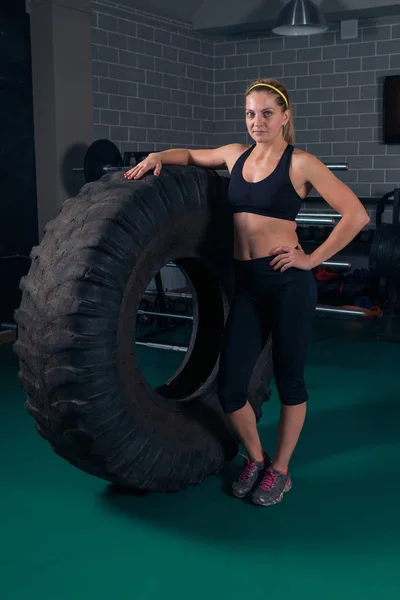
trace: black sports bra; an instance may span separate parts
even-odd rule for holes
[[[291,144],[287,146],[275,170],[266,178],[258,182],[252,183],[245,180],[242,173],[244,163],[256,145],[253,145],[238,158],[231,172],[228,191],[228,197],[232,213],[246,212],[288,220],[295,221],[303,201],[294,188],[289,175],[291,160],[294,148]]]

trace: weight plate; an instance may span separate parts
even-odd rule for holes
[[[384,276],[390,277],[392,268],[392,259],[395,242],[396,238],[395,231],[390,228],[386,228],[382,241],[383,248],[382,257],[383,264],[382,265],[382,271],[384,272]]]
[[[387,277],[385,259],[385,254],[387,247],[387,234],[388,224],[383,224],[377,229],[376,258],[376,270],[380,277]]]
[[[89,182],[95,181],[101,178],[106,173],[102,170],[104,166],[120,167],[122,163],[122,157],[120,151],[114,143],[106,139],[101,139],[95,141],[88,149],[85,156],[84,167],[84,172],[86,181]]]
[[[379,234],[378,231],[375,231],[372,241],[370,249],[369,258],[369,268],[372,275],[375,276],[377,275],[377,251]]]
[[[376,211],[376,229],[379,229],[382,223],[382,216],[385,211],[385,207],[387,202],[392,195],[393,195],[393,191],[386,194],[379,199],[377,204]]]
[[[371,247],[370,260],[370,269],[373,274],[382,277],[398,277],[400,273],[400,227],[390,224],[383,224],[375,233]]]
[[[392,270],[393,274],[394,277],[398,278],[400,273],[400,229],[396,227],[396,234],[394,240],[393,250],[391,259],[393,268]]]

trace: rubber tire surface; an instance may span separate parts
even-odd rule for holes
[[[209,475],[218,473],[226,460],[232,459],[237,453],[237,440],[220,406],[217,394],[218,360],[223,330],[233,292],[232,253],[233,248],[232,223],[226,198],[227,181],[212,170],[189,167],[165,167],[159,177],[150,174],[137,181],[127,181],[120,172],[111,174],[84,186],[77,197],[66,201],[56,219],[47,224],[42,242],[32,250],[30,271],[21,281],[22,301],[15,317],[18,324],[18,338],[14,347],[20,362],[19,380],[27,395],[26,408],[36,421],[39,433],[49,442],[56,453],[84,471],[111,482],[138,489],[159,492],[176,491],[201,482]],[[169,261],[175,261],[187,274],[193,285],[195,318],[191,343],[181,366],[173,377],[158,389],[152,389],[140,371],[135,344],[136,313],[143,293],[154,275]],[[270,398],[271,346],[268,342],[255,368],[249,387],[249,398],[259,418],[262,404]]]

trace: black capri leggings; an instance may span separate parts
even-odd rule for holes
[[[224,333],[223,347],[221,352],[219,374],[219,397],[225,413],[235,412],[246,404],[248,386],[256,362],[268,339],[270,333],[272,333],[274,375],[281,402],[286,405],[297,405],[308,401],[308,394],[304,380],[304,369],[307,351],[317,299],[317,283],[313,272],[291,267],[282,273],[269,264],[273,256],[244,261],[234,260],[236,283],[235,294],[228,317]]]

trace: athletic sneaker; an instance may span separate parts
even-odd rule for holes
[[[252,499],[253,503],[263,506],[270,506],[278,503],[283,499],[284,493],[288,492],[292,487],[292,483],[289,474],[284,474],[276,470],[270,465],[266,470],[265,474],[260,484],[252,495]]]
[[[253,459],[244,456],[244,467],[239,479],[232,484],[232,492],[235,497],[242,498],[248,495],[259,481],[266,468],[271,464],[268,455],[264,452],[264,460],[258,462]]]

